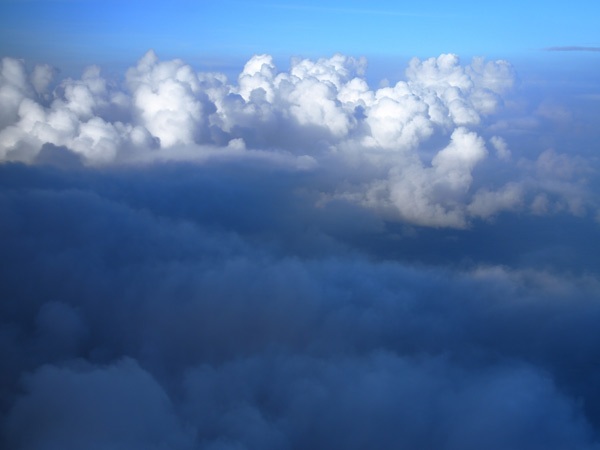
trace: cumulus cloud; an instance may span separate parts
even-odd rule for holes
[[[346,177],[350,183],[349,195],[363,186],[363,196],[369,196],[373,185],[386,185],[390,194],[383,202],[399,206],[405,196],[415,207],[412,214],[400,207],[397,215],[423,225],[444,226],[465,226],[465,219],[460,212],[443,218],[448,205],[440,202],[438,192],[446,184],[453,202],[468,189],[472,170],[481,157],[465,160],[459,151],[442,150],[437,157],[431,157],[432,171],[415,163],[423,158],[422,147],[433,137],[450,139],[449,148],[455,148],[464,127],[476,127],[502,105],[502,94],[511,89],[515,75],[506,61],[486,61],[476,57],[470,65],[464,66],[456,55],[449,54],[423,61],[413,58],[406,72],[406,80],[373,91],[365,81],[366,61],[338,54],[317,60],[293,59],[288,71],[280,72],[269,55],[255,55],[246,63],[235,84],[219,73],[198,73],[181,60],[161,61],[152,49],[125,73],[124,87],[103,77],[99,68],[94,65],[85,69],[80,79],[64,79],[49,93],[55,71],[49,65],[38,65],[28,74],[23,61],[7,58],[2,61],[0,85],[2,112],[0,127],[0,157],[4,160],[39,161],[48,159],[48,144],[78,154],[86,166],[174,159],[203,159],[232,154],[231,149],[244,150],[237,153],[262,157],[267,151],[276,159],[283,155],[294,155],[299,158],[298,167],[310,159],[312,167],[329,167],[333,170],[358,164],[368,167],[373,179],[366,184],[354,170]],[[399,173],[413,173],[414,193],[400,192]],[[425,211],[425,216],[414,215],[418,209]]]
[[[446,106],[454,122],[458,125],[467,125],[479,123],[481,119],[480,115],[486,115],[492,113],[496,110],[500,99],[498,95],[511,88],[514,81],[513,69],[506,61],[486,62],[481,58],[474,58],[472,65],[465,67],[461,66],[457,55],[449,54],[423,61],[415,58],[411,61],[407,70],[408,81],[418,89],[433,90]]]
[[[509,62],[474,58],[469,65],[462,64],[457,55],[449,54],[423,60],[415,58],[409,62],[405,80],[373,90],[365,80],[367,61],[339,54],[316,60],[294,58],[287,71],[279,71],[270,55],[255,55],[247,62],[234,83],[221,73],[199,73],[182,60],[161,61],[152,49],[125,73],[123,84],[105,78],[98,66],[87,67],[79,79],[67,78],[53,85],[56,71],[48,65],[37,65],[29,73],[23,61],[4,57],[0,72],[0,159],[60,165],[105,166],[175,160],[204,161],[231,159],[266,161],[301,170],[318,170],[339,183],[321,191],[322,201],[342,199],[371,207],[388,220],[398,220],[423,226],[466,228],[474,218],[487,218],[529,201],[535,213],[565,210],[581,216],[597,206],[579,182],[561,175],[561,185],[549,180],[548,165],[554,164],[543,150],[532,158],[513,158],[507,138],[500,136],[505,118],[495,122],[493,116],[502,110],[505,98],[515,86],[515,73]],[[488,154],[484,137],[499,160],[512,167],[513,173],[488,185],[483,166]],[[537,199],[561,196],[553,208],[543,208]],[[550,113],[544,102],[532,114],[531,118]],[[569,163],[564,163],[562,171],[568,171]],[[551,111],[562,111],[558,105]]]
[[[154,51],[150,51],[139,60],[137,66],[128,70],[126,77],[127,83],[132,94],[133,112],[137,119],[136,123],[151,134],[151,136],[158,139],[162,147],[167,148],[177,144],[191,144],[195,142],[201,142],[205,135],[206,122],[211,105],[206,95],[202,90],[198,77],[191,67],[178,60],[159,62],[158,58]]]
[[[471,172],[476,164],[485,157],[487,153],[483,140],[475,134],[461,127],[454,131],[449,145],[438,152],[431,162],[431,167],[424,167],[418,159],[408,163],[400,164],[390,170],[389,180],[373,183],[368,193],[366,204],[382,203],[386,206],[392,206],[392,210],[398,212],[404,220],[424,225],[464,227],[466,223],[464,207],[464,198],[472,182]]]

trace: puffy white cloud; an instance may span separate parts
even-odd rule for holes
[[[432,161],[432,166],[436,176],[436,182],[442,186],[446,192],[455,193],[464,193],[470,186],[472,179],[471,172],[475,165],[487,155],[487,151],[482,138],[475,133],[469,132],[464,128],[457,128],[453,133],[451,137],[451,143],[437,154]]]
[[[136,67],[129,69],[126,75],[127,83],[132,93],[134,108],[134,113],[140,124],[161,141],[161,146],[168,147],[178,144],[191,144],[202,139],[207,118],[207,109],[210,104],[205,93],[201,91],[199,79],[190,66],[186,65],[180,60],[160,62],[154,51],[150,51],[140,59]]]
[[[428,108],[426,104],[408,91],[405,83],[400,83],[393,89],[387,88],[377,91],[376,100],[366,111],[367,116],[366,121],[371,131],[370,135],[366,136],[364,141],[366,145],[377,146],[392,150],[400,150],[413,149],[423,140],[427,139],[433,133],[433,127],[431,121],[427,116]]]
[[[363,201],[368,205],[389,211],[393,215],[397,214],[404,220],[421,225],[439,227],[445,226],[462,228],[467,225],[465,210],[465,198],[472,182],[472,171],[477,164],[486,157],[487,152],[482,138],[464,128],[457,128],[452,134],[449,144],[435,155],[431,162],[431,166],[427,167],[414,155],[406,157],[390,170],[388,179],[378,180],[370,185]]]
[[[239,87],[237,91],[246,101],[250,100],[252,92],[258,89],[262,89],[266,96],[267,101],[272,102],[274,97],[273,87],[273,83],[276,72],[276,68],[273,62],[273,58],[269,55],[254,55],[245,65],[243,70],[238,79]]]
[[[230,85],[223,74],[198,74],[181,60],[163,61],[151,50],[126,72],[127,91],[121,91],[102,77],[98,67],[87,67],[80,80],[66,79],[53,92],[51,106],[45,106],[36,95],[44,92],[52,78],[53,72],[49,66],[37,66],[28,78],[22,62],[8,58],[3,61],[2,101],[5,126],[15,126],[19,131],[12,130],[12,138],[3,141],[3,155],[18,147],[15,140],[36,142],[30,153],[36,153],[45,142],[65,146],[85,155],[90,162],[107,162],[129,147],[159,140],[161,149],[202,143],[225,144],[233,138],[240,138],[265,148],[294,148],[294,141],[303,141],[307,155],[324,139],[331,145],[340,146],[351,141],[370,149],[397,151],[415,150],[440,127],[450,131],[454,125],[474,124],[479,121],[479,113],[491,108],[478,108],[474,96],[483,89],[498,89],[508,83],[494,69],[501,66],[476,60],[472,68],[461,66],[456,55],[446,55],[422,62],[413,59],[407,72],[408,82],[402,81],[391,87],[371,91],[364,78],[366,59],[356,59],[339,54],[314,61],[306,59],[294,59],[288,72],[278,72],[270,55],[256,55],[247,62],[239,76],[237,85]],[[105,122],[103,139],[113,138],[112,145],[105,144],[106,154],[101,156],[96,148],[89,151],[75,142],[89,141],[91,129],[99,130],[99,119]]]
[[[428,90],[433,90],[446,106],[454,122],[459,125],[472,125],[480,123],[480,115],[488,115],[495,112],[500,101],[499,95],[511,88],[514,82],[514,76],[512,68],[507,61],[484,62],[484,58],[474,58],[471,66],[461,66],[457,55],[447,54],[436,58],[432,58],[422,61],[417,58],[412,59],[406,72],[409,82],[415,89]]]
[[[72,147],[78,153],[86,154],[90,158],[101,162],[113,160],[116,155],[121,135],[118,130],[118,126],[108,123],[98,117],[94,117],[81,125],[79,135],[73,140]]]
[[[329,59],[321,58],[315,62],[307,59],[297,59],[292,62],[292,66],[290,70],[290,74],[300,79],[304,79],[308,77],[314,78],[323,83],[331,83],[339,90],[349,81],[353,79],[357,76],[364,76],[367,62],[365,58],[356,59],[337,53]]]
[[[474,58],[470,65],[462,65],[457,55],[448,54],[422,61],[414,57],[406,71],[406,81],[372,90],[365,79],[366,60],[336,54],[329,58],[292,60],[289,70],[279,71],[270,55],[255,55],[246,63],[235,84],[219,73],[199,73],[181,60],[161,61],[152,49],[126,72],[124,88],[104,77],[97,66],[86,67],[80,79],[64,79],[49,93],[55,71],[48,65],[38,65],[28,74],[23,61],[4,57],[0,72],[0,159],[34,161],[45,144],[63,147],[82,156],[85,164],[181,159],[201,160],[222,153],[229,158],[245,155],[306,169],[318,167],[332,173],[344,170],[343,182],[325,196],[351,198],[406,221],[429,226],[467,227],[469,216],[486,217],[519,204],[523,192],[515,190],[516,180],[503,180],[507,187],[497,191],[479,182],[477,195],[470,192],[476,166],[487,154],[482,138],[486,117],[499,109],[504,94],[514,83],[513,68],[506,62]],[[532,186],[539,192],[560,192],[566,209],[579,213],[585,208],[576,190],[568,195],[574,166],[560,155],[542,154],[537,162],[518,162],[542,182],[519,183],[522,190]],[[498,158],[508,163],[512,154],[503,138],[495,135],[488,139]],[[565,182],[560,186],[550,180],[550,171]],[[538,201],[535,212],[543,211]]]
[[[85,156],[91,162],[112,162],[123,142],[127,142],[131,125],[122,123],[118,121],[110,122],[112,114],[129,107],[127,96],[114,88],[100,75],[100,69],[94,65],[85,69],[80,80],[65,79],[56,88],[50,98],[45,92],[52,79],[53,71],[50,66],[36,66],[28,78],[23,62],[6,58],[2,64],[7,75],[2,79],[2,89],[10,94],[0,100],[4,111],[11,115],[9,125],[0,130],[0,153],[6,159],[32,159],[41,149],[45,143],[66,147]]]
[[[341,104],[336,98],[336,88],[328,83],[321,82],[316,79],[307,78],[302,80],[295,85],[287,100],[290,102],[290,112],[292,116],[296,118],[301,125],[325,126],[335,137],[342,137],[348,134],[350,123],[350,118],[348,114],[341,109]]]
[[[286,138],[292,143],[299,136],[314,135],[317,141],[324,137],[333,145],[352,138],[371,146],[395,149],[414,147],[432,134],[432,124],[444,122],[444,107],[433,91],[421,92],[423,100],[403,81],[393,88],[371,91],[363,78],[366,62],[338,54],[315,61],[300,59],[293,61],[289,72],[278,73],[270,55],[256,55],[250,59],[239,76],[237,86],[228,84],[226,78],[219,74],[198,74],[181,60],[160,61],[154,51],[149,51],[126,73],[126,82],[129,92],[123,92],[109,85],[95,65],[86,69],[80,80],[66,79],[54,91],[51,106],[43,106],[36,94],[43,93],[52,79],[52,68],[38,65],[28,78],[22,61],[5,58],[2,68],[2,84],[3,128],[14,126],[19,129],[3,140],[3,154],[18,148],[16,140],[36,142],[30,153],[38,151],[45,142],[66,146],[85,155],[91,161],[110,161],[120,149],[134,142],[146,142],[139,127],[146,129],[151,136],[159,140],[161,148],[211,142],[222,145],[232,138],[247,138],[248,133],[260,134],[265,147],[286,147],[286,142],[278,132],[283,126],[295,134]],[[104,134],[106,139],[114,137],[113,145],[106,145],[107,154],[103,156],[73,143],[87,140],[91,128],[98,129],[98,119],[83,128],[85,135],[78,138],[83,124],[94,118],[98,118],[116,127],[116,122],[124,122],[121,132]],[[134,138],[128,135],[133,129],[137,130]],[[317,133],[311,130],[321,129],[327,134]],[[359,126],[363,118],[367,127]]]

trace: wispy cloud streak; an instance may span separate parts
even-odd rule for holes
[[[600,52],[600,47],[596,47],[574,46],[557,46],[555,47],[549,47],[544,49],[545,51],[558,52],[582,51],[583,52]]]

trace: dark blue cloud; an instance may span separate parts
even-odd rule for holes
[[[26,394],[17,401],[5,424],[8,445],[12,448],[32,449],[47,448],[75,449],[80,448],[114,448],[125,447],[133,449],[156,448],[192,448],[192,436],[184,430],[173,412],[169,399],[154,379],[133,360],[126,358],[106,367],[91,367],[83,363],[76,363],[71,367],[44,366],[32,374],[24,377],[23,383]]]
[[[598,226],[587,218],[509,218],[477,224],[470,230],[439,230],[387,223],[356,204],[340,200],[322,205],[317,194],[335,185],[323,173],[286,171],[268,166],[234,163],[181,164],[95,169],[76,167],[9,164],[0,165],[0,356],[3,362],[0,397],[2,439],[6,448],[260,448],[389,447],[461,449],[476,448],[596,448],[600,417],[600,394],[596,388],[598,371],[593,362],[600,350],[598,258],[590,249]]]

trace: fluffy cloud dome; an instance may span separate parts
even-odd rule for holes
[[[246,63],[234,84],[221,73],[199,73],[181,60],[161,61],[152,49],[125,73],[124,85],[104,77],[97,66],[86,67],[80,79],[63,79],[49,91],[55,71],[48,65],[36,65],[28,74],[23,61],[4,57],[0,70],[0,159],[31,162],[48,159],[48,152],[39,153],[50,145],[75,154],[87,165],[105,165],[175,159],[203,160],[216,157],[258,157],[272,161],[288,161],[291,166],[307,170],[346,171],[342,184],[323,194],[325,198],[347,198],[382,212],[386,217],[428,226],[468,227],[470,217],[492,217],[496,212],[520,206],[527,186],[517,180],[506,180],[511,187],[477,185],[477,198],[471,190],[474,174],[488,153],[480,133],[485,130],[484,122],[501,108],[504,95],[514,86],[514,71],[507,61],[488,61],[475,57],[470,65],[462,65],[457,55],[447,54],[425,60],[411,59],[404,79],[391,86],[371,90],[365,78],[366,61],[339,54],[317,60],[293,59],[288,71],[279,71],[270,55],[255,55]],[[495,133],[489,138],[498,158],[510,164],[510,153],[506,141]],[[570,205],[586,203],[561,188],[560,193]],[[542,197],[548,182],[531,183]],[[499,206],[487,208],[481,204],[484,200]],[[573,211],[586,208],[570,206]]]

